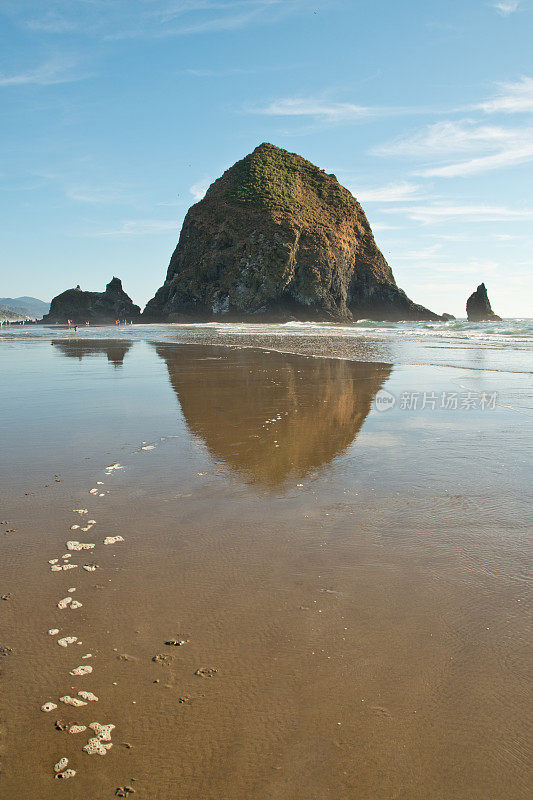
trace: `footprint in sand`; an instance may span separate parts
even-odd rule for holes
[[[124,469],[124,467],[117,462],[105,468],[106,472],[106,474],[111,474],[111,471]]]
[[[88,702],[98,702],[99,698],[93,693],[89,691],[79,691],[78,694],[82,699],[87,701]]]
[[[64,771],[60,773],[56,774],[55,778],[58,779],[66,779],[74,777],[76,775],[76,771],[70,768],[69,768]]]
[[[113,746],[111,740],[111,732],[115,729],[115,725],[111,724],[103,725],[97,722],[93,722],[88,726],[92,731],[96,733],[96,736],[91,738],[83,748],[84,751],[90,755],[96,754],[101,755],[106,755],[108,750]]]
[[[66,546],[69,551],[78,551],[94,549],[95,545],[94,543],[83,543],[76,540],[71,540],[66,542]]]
[[[86,665],[81,665],[70,671],[69,675],[78,676],[83,676],[92,673],[93,669],[92,666]]]
[[[103,544],[106,545],[110,545],[114,544],[118,542],[123,542],[124,538],[123,537],[118,535],[119,536],[111,536],[107,537],[103,540]]]
[[[76,707],[86,706],[88,703],[76,697],[71,697],[70,695],[66,695],[60,698],[59,698],[62,703]]]
[[[74,734],[80,733],[86,730],[87,730],[87,726],[83,725],[72,724],[68,730],[69,733]]]
[[[78,641],[78,638],[74,636],[68,636],[57,640],[57,644],[62,647],[67,647],[72,644],[73,644]]]
[[[218,668],[200,668],[195,671],[195,676],[202,677],[214,677],[214,675],[218,672]]]
[[[101,755],[106,755],[108,750],[113,746],[111,742],[107,743],[103,743],[96,737],[91,738],[83,748],[83,751],[90,755],[96,754]]]

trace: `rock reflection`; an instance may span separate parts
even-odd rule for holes
[[[64,356],[81,360],[85,357],[103,354],[107,355],[107,360],[115,366],[122,366],[125,356],[132,346],[132,341],[73,339],[66,339],[64,340],[53,340],[52,343]]]
[[[370,411],[372,400],[392,371],[392,365],[306,357],[255,350],[159,344],[155,346],[158,354],[166,363],[170,379],[190,431],[205,443],[213,457],[239,472],[246,481],[275,487],[290,478],[302,478],[340,455],[356,437]]]

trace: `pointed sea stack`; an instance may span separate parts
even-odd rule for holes
[[[185,218],[178,244],[172,256],[164,284],[146,306],[143,316],[147,321],[211,320],[278,321],[291,320],[348,320],[366,318],[377,320],[440,320],[438,315],[411,301],[396,284],[392,271],[376,244],[369,224],[359,203],[336,179],[303,158],[265,142],[228,170],[210,186],[203,200],[191,207]]]
[[[474,322],[491,321],[501,321],[501,318],[492,311],[486,288],[484,282],[477,287],[475,292],[471,294],[466,303],[466,308],[468,321]]]
[[[68,290],[53,298],[49,313],[43,317],[42,323],[50,324],[64,324],[70,321],[75,324],[83,324],[88,321],[92,324],[108,324],[120,320],[134,321],[139,319],[140,309],[123,290],[120,279],[115,277],[107,284],[105,292],[93,292],[81,290],[79,286]]]

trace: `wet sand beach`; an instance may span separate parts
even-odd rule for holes
[[[3,463],[0,538],[0,796],[11,800],[129,796],[148,800],[442,800],[521,800],[528,796],[531,547],[530,542],[530,375],[487,368],[398,364],[382,344],[372,344],[374,358],[356,361],[261,349],[137,340],[53,338],[2,342]]]

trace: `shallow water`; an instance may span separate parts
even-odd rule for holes
[[[0,341],[9,342],[64,340],[82,341],[111,338],[118,341],[138,341],[211,344],[260,347],[279,351],[364,361],[390,362],[409,365],[418,364],[452,366],[471,369],[531,373],[533,369],[533,319],[506,319],[499,323],[472,323],[459,319],[451,322],[401,323],[376,323],[361,321],[350,324],[289,322],[285,324],[215,323],[82,327],[75,332],[65,326],[12,326],[0,329]]]
[[[198,335],[168,326],[108,332],[17,332],[0,340],[2,380],[2,468],[1,560],[0,644],[13,650],[0,658],[2,785],[9,798],[112,797],[119,786],[131,785],[139,798],[334,800],[368,798],[516,800],[527,797],[527,699],[530,567],[531,389],[524,352],[512,357],[522,367],[511,373],[489,346],[455,349],[447,366],[430,366],[431,350],[411,340],[403,350],[394,339],[348,341],[341,360],[237,347],[233,335],[201,331],[202,341],[231,342],[232,348],[173,342]],[[56,718],[72,723],[114,723],[113,746],[105,757],[83,753],[89,735],[55,730]],[[291,340],[294,349],[325,357],[336,343],[315,331]],[[71,539],[95,544],[94,550],[72,553],[73,570],[52,573],[48,560],[61,557]],[[83,689],[100,698],[77,710],[57,701]],[[65,755],[77,775],[57,787],[52,767]],[[72,587],[81,609],[56,608]],[[56,637],[76,635],[83,646],[57,647]],[[68,673],[83,663],[93,666],[92,674],[74,678]],[[275,333],[258,343],[269,349],[281,334]],[[47,700],[59,705],[51,714],[39,711]],[[119,535],[125,541],[103,546],[104,537]],[[189,641],[178,648],[164,643],[179,637]],[[194,674],[202,668],[218,670],[210,678]],[[419,367],[406,363],[418,347]],[[95,573],[81,569],[88,562],[99,564]],[[372,356],[354,362],[354,351]]]

